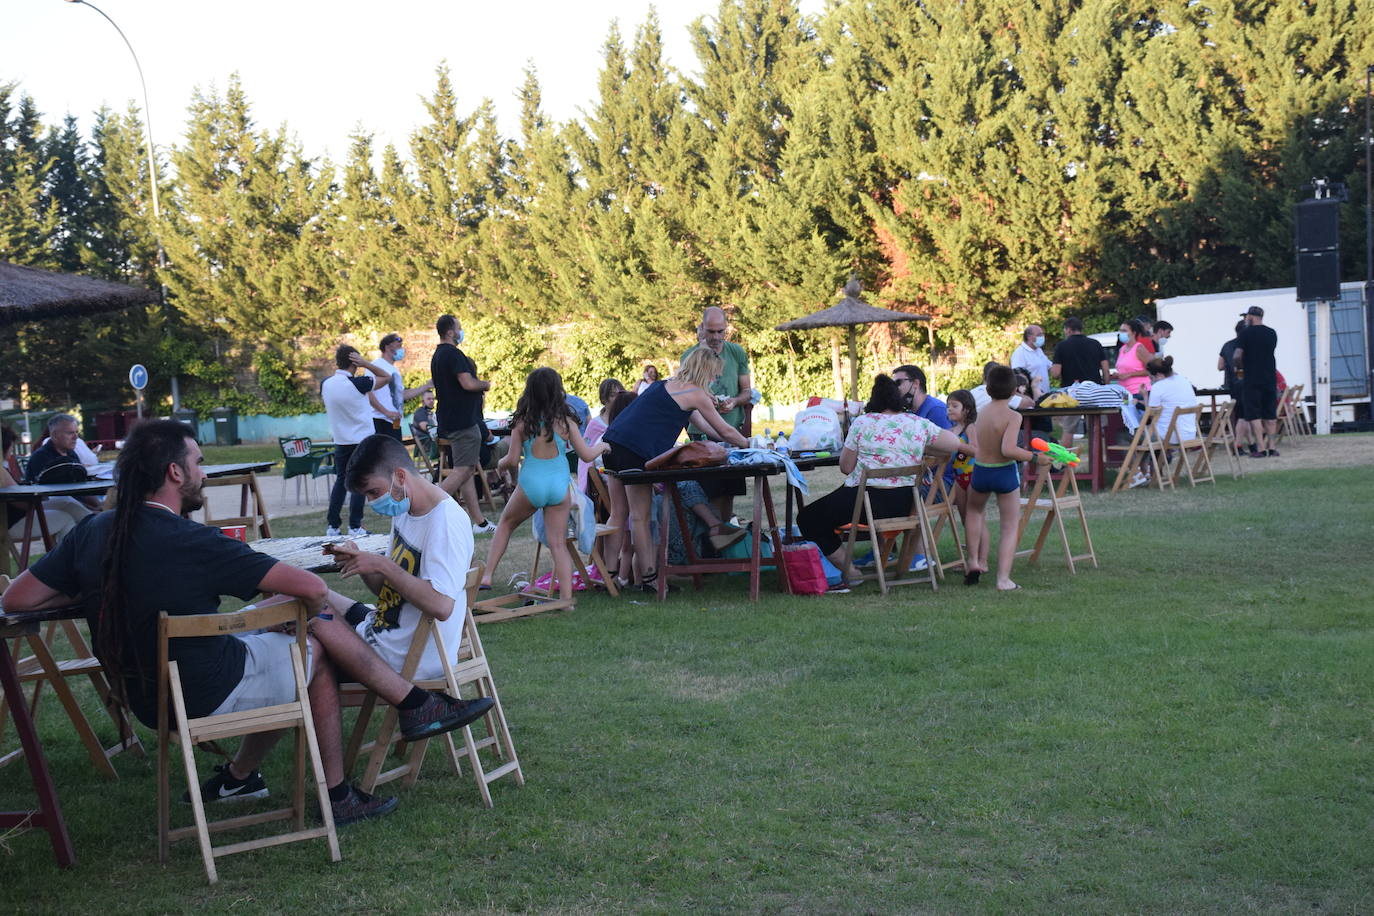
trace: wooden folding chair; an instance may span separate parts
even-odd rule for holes
[[[227,518],[214,518],[208,496],[204,504],[204,519],[206,524],[215,527],[245,526],[249,541],[271,537],[270,520],[257,481],[256,474],[247,473],[215,478],[209,478],[204,481],[204,488],[235,486],[241,487],[240,516]],[[250,499],[252,508],[249,513]]]
[[[1029,495],[1020,499],[1021,512],[1017,535],[1018,546],[1022,541],[1034,512],[1044,511],[1046,515],[1032,548],[1017,550],[1016,557],[1028,557],[1031,564],[1037,563],[1052,526],[1057,527],[1069,572],[1076,575],[1076,561],[1090,560],[1094,568],[1099,568],[1075,474],[1065,472],[1056,484],[1047,473],[1037,473]],[[1072,550],[1063,517],[1066,511],[1076,512],[1086,544],[1086,552],[1075,555]],[[1164,474],[1164,466],[1160,464],[1157,474]],[[1047,472],[1049,468],[1041,468],[1041,472]]]
[[[1287,436],[1295,439],[1307,434],[1310,430],[1305,408],[1301,400],[1303,385],[1294,385],[1287,388],[1280,397],[1276,413],[1277,420],[1275,442]]]
[[[931,482],[925,495],[925,511],[931,530],[931,536],[925,547],[926,560],[936,567],[938,575],[943,578],[948,569],[966,569],[964,538],[961,534],[962,519],[952,497],[952,492],[945,480],[945,473],[954,456],[943,459],[928,457],[923,461],[931,476]],[[939,552],[939,540],[945,523],[949,523],[956,557],[948,561],[942,561]]]
[[[481,721],[485,734],[475,738],[473,729],[477,722],[462,728],[463,744],[459,749],[452,732],[443,736],[456,774],[462,775],[461,759],[467,758],[485,807],[494,807],[489,784],[510,774],[520,786],[524,786],[524,777],[473,615],[466,613],[461,642],[454,652],[446,643],[431,617],[422,614],[400,674],[422,688],[443,690],[456,699],[464,686],[472,685],[479,697],[491,697],[495,704]],[[360,684],[343,684],[340,688],[345,704],[361,706],[346,752],[345,767],[348,772],[362,755],[366,755],[365,771],[358,784],[363,791],[372,792],[379,785],[400,778],[407,789],[417,781],[430,738],[410,743],[403,753],[403,763],[384,770],[388,753],[398,740],[398,711],[388,705],[375,739],[365,742],[367,726],[381,698]],[[414,674],[431,640],[443,662],[444,676],[428,680],[414,680]],[[466,584],[469,607],[473,602],[482,574],[482,566],[469,569]],[[489,770],[480,755],[486,750],[495,757]]]
[[[1210,482],[1215,483],[1208,447],[1200,432],[1196,432],[1191,439],[1183,440],[1180,434],[1180,418],[1193,417],[1195,430],[1200,430],[1202,405],[1196,405],[1189,408],[1179,408],[1174,411],[1163,439],[1166,448],[1178,449],[1169,475],[1171,484],[1176,487],[1181,473],[1186,470],[1191,487],[1196,487],[1198,483]]]
[[[196,836],[210,884],[217,882],[216,857],[297,841],[325,838],[332,862],[341,859],[324,772],[311,713],[303,660],[306,656],[306,608],[300,601],[289,601],[220,614],[160,616],[158,628],[158,810],[159,860],[168,860],[171,842]],[[168,657],[171,639],[243,634],[284,623],[294,623],[297,641],[290,649],[297,696],[291,702],[240,712],[188,718],[178,663]],[[287,728],[297,729],[293,802],[290,807],[209,822],[206,817],[194,755],[196,743]],[[180,741],[194,824],[186,828],[170,828],[170,743],[174,736]],[[231,844],[212,846],[211,833],[288,819],[292,822],[292,831]],[[305,828],[306,756],[311,763],[323,825]]]
[[[1125,453],[1111,492],[1116,493],[1128,488],[1130,482],[1147,460],[1153,463],[1155,471],[1151,478],[1151,485],[1163,488],[1166,484],[1172,488],[1172,482],[1167,479],[1167,463],[1157,427],[1162,407],[1157,405],[1146,409],[1129,445],[1124,449]],[[1123,450],[1118,446],[1107,446],[1108,451]]]
[[[852,567],[855,545],[860,530],[867,531],[872,542],[874,554],[874,576],[882,594],[886,595],[889,588],[901,585],[929,583],[933,590],[938,590],[936,563],[928,563],[923,571],[911,575],[909,568],[918,546],[931,544],[933,540],[924,502],[917,483],[911,486],[913,510],[911,515],[879,519],[874,516],[867,484],[870,469],[861,465],[858,486],[859,495],[848,528],[845,559],[847,569]],[[923,463],[910,466],[877,469],[874,476],[889,477],[913,477],[918,483],[924,472]],[[900,539],[895,578],[889,579],[886,572],[888,547],[893,540]]]
[[[144,757],[144,749],[125,711],[114,702],[100,662],[94,657],[75,620],[49,622],[44,633],[25,634],[32,653],[21,657],[19,639],[15,640],[13,656],[20,683],[34,683],[29,709],[36,716],[41,689],[46,685],[51,685],[97,770],[111,778],[119,777],[109,758],[128,749]],[[87,677],[115,726],[119,741],[107,747],[96,734],[68,683],[69,678]],[[59,628],[70,645],[69,657],[57,660],[52,650]],[[0,699],[0,733],[3,733],[8,716],[8,704]],[[6,764],[23,752],[15,751],[0,757],[0,767]],[[0,593],[8,583],[7,577],[0,576]]]
[[[1292,412],[1295,422],[1298,436],[1313,436],[1313,427],[1307,412],[1304,399],[1303,400],[1305,384],[1294,385],[1295,392],[1292,397]]]
[[[1233,420],[1237,402],[1233,400],[1225,403],[1213,415],[1204,443],[1209,453],[1219,448],[1226,454],[1233,478],[1237,479],[1244,476],[1244,466],[1236,444]]]
[[[614,581],[614,577],[606,575],[606,565],[602,548],[604,539],[619,531],[620,527],[596,522],[596,532],[592,550],[588,558],[583,558],[576,536],[567,536],[566,541],[574,567],[588,586],[604,587],[612,597],[618,596],[619,590]],[[531,582],[537,581],[544,544],[536,539],[536,547],[530,576]],[[594,580],[590,577],[587,563],[588,559],[595,565],[601,577],[600,581]],[[550,585],[544,590],[547,597],[552,598],[555,582],[551,571]],[[574,511],[580,511],[576,497],[575,483],[571,483],[569,489],[574,495]],[[604,486],[604,482],[597,477],[597,482]]]

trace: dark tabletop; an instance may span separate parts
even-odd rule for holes
[[[207,477],[212,478],[232,476],[239,474],[264,472],[275,466],[275,461],[260,462],[204,465],[203,469]]]
[[[31,500],[36,498],[63,496],[102,495],[115,486],[112,480],[89,480],[84,482],[60,484],[25,484],[8,487],[0,487],[0,500],[15,499]]]
[[[1084,416],[1093,415],[1105,416],[1120,413],[1120,406],[1112,406],[1106,407],[1081,405],[1076,407],[1048,408],[1041,407],[1018,409],[1018,413],[1024,417]]]
[[[784,467],[780,464],[756,464],[752,465],[725,465],[712,467],[647,471],[606,471],[625,485],[635,485],[674,482],[685,480],[720,479],[740,479],[784,473]]]

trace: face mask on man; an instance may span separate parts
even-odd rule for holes
[[[1038,349],[1044,347],[1046,340],[1045,336],[1041,335],[1035,338],[1034,342],[1034,346]]]
[[[398,362],[404,359],[406,351],[404,347],[398,347],[395,351],[392,360],[394,362]]]
[[[465,334],[464,330],[460,328],[458,332],[456,343],[460,344],[464,343],[465,338]]]
[[[402,495],[398,498],[392,495],[391,490],[375,500],[368,502],[369,507],[380,515],[387,517],[394,517],[406,514],[410,508],[411,502],[410,497],[404,494],[404,490],[399,488],[393,480],[392,490],[400,489]]]

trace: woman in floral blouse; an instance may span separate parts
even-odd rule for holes
[[[816,543],[822,552],[851,580],[859,578],[856,569],[844,567],[844,543],[834,529],[850,522],[858,498],[859,465],[869,469],[868,490],[875,517],[885,518],[907,515],[912,511],[912,485],[918,482],[913,476],[882,476],[874,471],[920,464],[927,447],[938,453],[949,454],[959,451],[961,444],[957,437],[927,420],[906,412],[899,387],[889,376],[880,373],[876,378],[864,413],[853,421],[840,456],[839,468],[848,475],[840,487],[806,506],[798,515],[797,522],[804,538]]]

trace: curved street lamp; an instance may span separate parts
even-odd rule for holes
[[[116,31],[127,47],[136,66],[144,99],[144,122],[149,161],[151,198],[159,275],[160,300],[165,304],[166,298],[166,287],[161,281],[161,273],[166,267],[165,253],[161,240],[161,224],[156,153],[151,126],[151,110],[146,83],[140,61],[130,41],[117,23],[102,10],[87,0],[66,0],[66,2],[88,6],[108,22]],[[178,378],[174,375],[170,378],[174,411],[180,407]]]

